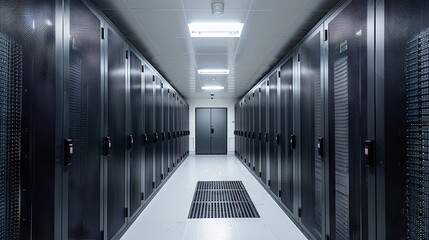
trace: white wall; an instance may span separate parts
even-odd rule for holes
[[[204,107],[218,107],[227,108],[227,139],[227,148],[228,154],[233,154],[235,150],[234,142],[234,129],[235,123],[234,106],[237,99],[189,99],[185,101],[187,101],[189,105],[190,110],[189,111],[190,129],[189,148],[190,154],[195,154],[195,108]]]

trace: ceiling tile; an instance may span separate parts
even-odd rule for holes
[[[177,38],[157,37],[150,37],[150,39],[157,48],[159,53],[163,56],[180,55],[194,55],[193,50],[192,43],[190,39],[191,38]]]
[[[188,23],[199,22],[239,22],[243,23],[245,22],[248,11],[225,11],[224,15],[220,17],[213,16],[211,12],[211,10],[187,10],[186,13],[186,18],[188,22]]]
[[[295,18],[299,15],[299,11],[253,11],[249,13],[249,17],[243,28],[242,37],[279,37],[283,36],[288,27],[291,23],[295,21]]]
[[[279,37],[260,37],[256,38],[241,38],[237,51],[237,56],[236,60],[241,62],[239,64],[246,64],[246,61],[254,61],[255,58],[264,58],[268,56],[272,51],[274,46],[278,43],[281,38]]]
[[[288,1],[282,0],[256,0],[255,2],[254,0],[252,5],[251,10],[299,10],[304,8],[305,7],[308,0],[286,0]]]
[[[225,11],[228,10],[248,10],[250,6],[251,1],[247,0],[227,0],[225,1],[224,2],[224,7]],[[187,9],[204,9],[212,11],[211,10],[211,4],[212,0],[183,0],[184,5],[186,10]]]
[[[132,9],[133,12],[140,23],[145,32],[146,36],[155,37],[189,37],[189,32],[187,24],[185,23],[184,12],[182,11],[147,10],[146,10]]]
[[[209,54],[207,53],[216,54],[235,54],[238,44],[239,39],[237,38],[192,38],[192,42],[194,49],[195,54]]]
[[[222,54],[199,54],[201,55],[196,55],[196,60],[198,69],[202,69],[207,68],[211,69],[214,68],[228,68],[228,64],[233,61],[231,60],[233,56],[225,54],[221,55]]]
[[[145,1],[139,0],[124,0],[122,1],[126,2],[131,9],[183,9],[181,0],[143,0]]]

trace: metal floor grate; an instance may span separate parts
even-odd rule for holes
[[[259,215],[242,182],[240,181],[198,181],[188,218],[192,219],[201,218],[259,218]]]

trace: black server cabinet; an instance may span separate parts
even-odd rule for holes
[[[329,154],[329,203],[327,213],[329,217],[330,239],[367,239],[366,230],[362,225],[367,223],[366,216],[366,171],[364,151],[367,137],[367,97],[367,23],[367,4],[363,1],[354,1],[345,5],[330,17],[325,23],[325,28],[328,32],[327,37],[328,56],[327,61],[327,88],[328,118]]]
[[[100,221],[102,208],[100,208],[101,186],[101,169],[104,158],[102,154],[102,137],[104,136],[103,111],[100,107],[105,102],[101,100],[104,95],[102,91],[103,85],[101,73],[101,56],[102,40],[100,36],[101,28],[101,21],[82,1],[72,1],[69,7],[69,27],[64,30],[69,32],[70,39],[64,46],[68,57],[64,64],[66,73],[64,87],[65,117],[65,138],[69,139],[66,144],[73,144],[73,154],[64,158],[64,170],[63,178],[65,182],[63,186],[63,214],[63,237],[70,239],[98,239],[102,228]]]
[[[269,149],[268,142],[268,132],[267,115],[268,111],[267,106],[267,84],[268,80],[264,80],[261,85],[260,102],[260,111],[261,115],[260,116],[261,142],[261,167],[260,174],[259,174],[262,180],[266,185],[267,183],[268,178],[267,173],[267,162],[268,158],[267,157]]]
[[[144,75],[142,67],[142,62],[138,56],[132,51],[130,51],[129,60],[129,79],[130,83],[129,92],[129,109],[128,118],[129,124],[129,133],[127,141],[127,147],[130,153],[129,162],[129,206],[130,216],[134,216],[142,204],[142,193],[144,192],[143,181],[144,173],[143,175],[144,153],[143,136],[144,130],[144,108],[143,104],[144,90],[143,83],[144,85]]]
[[[61,150],[56,150],[55,146],[62,146],[62,137],[55,131],[56,123],[56,117],[62,117],[61,97],[56,96],[57,92],[63,91],[62,80],[62,73],[55,73],[56,66],[61,67],[62,57],[62,47],[57,45],[54,39],[62,34],[62,22],[56,22],[55,13],[61,14],[60,6],[56,5],[56,1],[18,1],[3,1],[0,5],[0,104],[0,182],[0,218],[1,224],[0,239],[52,239],[59,236],[54,233],[55,213],[62,199],[55,198],[55,188],[60,186],[61,181],[60,177],[63,163],[54,159],[61,159],[62,154]]]
[[[269,78],[269,83],[267,88],[268,92],[268,135],[268,157],[267,159],[269,167],[268,166],[269,178],[269,185],[271,190],[275,195],[279,195],[279,177],[280,177],[278,172],[279,168],[278,150],[279,140],[278,141],[279,136],[277,131],[278,117],[278,112],[277,108],[278,104],[278,93],[277,95],[278,87],[278,73],[276,70]]]
[[[252,133],[252,98],[251,94],[249,94],[247,100],[247,111],[246,118],[248,119],[247,122],[247,147],[248,161],[247,165],[250,169],[251,168],[253,163],[252,148],[252,137],[251,139]]]
[[[251,94],[250,92],[249,99],[249,165],[248,163],[250,170],[251,168],[252,172],[255,167],[255,149],[253,148],[255,139],[254,136],[255,127],[254,126],[255,119],[254,112],[255,97],[252,92]]]
[[[427,156],[429,124],[428,120],[429,78],[429,63],[428,59],[429,41],[429,17],[427,13],[429,9],[429,1],[405,1],[392,0],[377,2],[376,15],[376,63],[375,67],[376,99],[376,161],[374,167],[375,171],[370,173],[376,180],[377,198],[375,199],[377,233],[369,236],[379,239],[427,239],[429,235],[429,162]]]
[[[310,35],[300,47],[300,78],[301,110],[300,114],[301,128],[301,145],[301,217],[301,221],[305,228],[318,239],[322,238],[325,229],[324,225],[325,221],[324,216],[324,170],[323,161],[324,147],[323,128],[324,124],[323,107],[323,93],[321,59],[321,54],[322,50],[321,45],[322,39],[321,28],[318,28],[314,33]]]
[[[247,103],[248,96],[245,96],[243,102],[243,125],[244,129],[243,148],[244,162],[247,166],[248,157],[249,159],[248,152],[248,121],[249,123],[248,114],[248,101]]]
[[[237,104],[235,104],[234,107],[234,119],[235,117],[234,124],[234,144],[235,148],[234,153],[237,158],[238,156],[238,148],[237,150],[238,142],[237,132],[238,128],[237,129],[238,125],[238,117]]]
[[[106,150],[108,155],[106,167],[106,177],[107,191],[105,201],[105,213],[107,217],[107,235],[108,239],[113,238],[119,231],[125,227],[126,221],[126,215],[124,212],[126,205],[126,168],[127,164],[126,159],[126,136],[125,112],[126,90],[126,43],[110,28],[108,29],[107,48],[107,97],[106,101],[107,115],[107,125]]]
[[[144,136],[145,146],[145,178],[145,192],[146,198],[152,194],[154,186],[154,150],[155,152],[154,143],[154,107],[154,83],[155,77],[152,70],[149,67],[145,66],[145,94],[144,98],[145,102],[145,115],[145,132]]]
[[[242,160],[242,149],[241,145],[242,141],[242,124],[241,111],[241,107],[242,105],[240,101],[237,105],[238,117],[237,116],[238,122],[238,147],[237,145],[238,152],[238,156],[239,160]]]
[[[172,91],[171,91],[169,100],[170,104],[169,110],[170,118],[173,120],[169,122],[170,126],[170,130],[169,135],[170,139],[169,143],[170,151],[170,155],[169,164],[172,170],[175,166],[175,158],[174,153],[175,149],[174,144],[174,125],[175,121],[174,106],[175,93]]]
[[[170,122],[173,121],[170,117],[170,88],[165,86],[164,91],[164,95],[163,97],[164,105],[164,150],[163,155],[164,153],[163,160],[163,168],[164,176],[170,175],[169,174],[171,169],[169,161],[170,161],[170,139],[169,135],[170,129]]]
[[[261,146],[260,137],[261,136],[260,131],[260,103],[259,105],[260,99],[260,90],[259,92],[260,87],[259,87],[255,89],[254,94],[254,145],[253,147],[255,152],[254,155],[254,171],[259,177],[260,169],[260,150]]]
[[[281,76],[279,85],[280,91],[280,132],[280,137],[281,143],[280,150],[281,154],[280,158],[281,164],[281,200],[288,210],[292,213],[294,212],[294,168],[293,151],[296,147],[296,136],[294,136],[294,125],[295,113],[293,108],[294,104],[293,97],[294,97],[293,93],[294,87],[293,82],[294,78],[293,71],[293,58],[291,57],[280,67],[280,76]]]
[[[160,185],[162,176],[162,135],[161,137],[163,127],[162,122],[162,95],[161,80],[157,75],[155,78],[155,92],[154,100],[155,98],[154,106],[155,110],[154,115],[154,124],[155,128],[154,135],[154,141],[155,152],[154,159],[155,167],[154,171],[155,181],[155,187],[158,187]]]

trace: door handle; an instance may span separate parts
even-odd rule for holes
[[[143,145],[147,145],[148,139],[148,137],[147,133],[144,133],[143,136]]]
[[[158,137],[159,139],[158,133],[154,133],[154,143],[157,143],[158,141]]]
[[[290,146],[292,150],[296,149],[296,137],[295,135],[291,135],[290,138]]]
[[[130,150],[130,152],[133,148],[134,142],[133,135],[129,135],[128,138],[128,150]]]
[[[66,139],[64,142],[64,162],[65,166],[69,166],[72,165],[72,156],[74,151],[73,140],[71,139]]]
[[[110,152],[112,147],[112,141],[110,137],[105,137],[104,140],[104,155],[106,156],[110,156]]]
[[[279,145],[280,145],[280,134],[277,134],[275,140],[276,140],[276,144]]]
[[[318,138],[317,141],[317,148],[318,154],[319,156],[323,156],[324,146],[324,139],[322,138]]]

